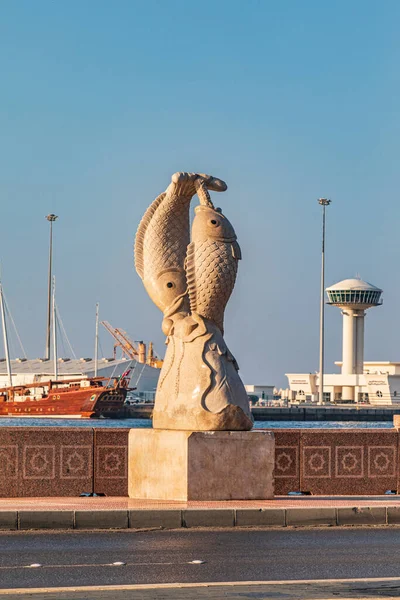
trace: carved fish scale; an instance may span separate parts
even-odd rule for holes
[[[172,268],[183,268],[187,245],[190,240],[189,205],[191,198],[185,198],[163,194],[162,197],[157,198],[145,214],[139,226],[136,238],[135,251],[136,268],[142,279],[157,275],[164,270]]]
[[[201,243],[191,243],[188,249],[186,267],[191,311],[195,311],[202,316],[213,321],[223,333],[223,325],[225,308],[235,285],[238,265],[238,261],[234,254],[232,243],[209,240],[205,240]]]

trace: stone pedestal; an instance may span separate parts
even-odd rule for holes
[[[129,468],[128,483],[129,497],[139,499],[148,499],[172,501],[260,500],[274,498],[274,463],[275,445],[273,432],[264,431],[189,431],[146,429],[131,429],[129,435]]]

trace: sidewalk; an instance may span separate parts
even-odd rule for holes
[[[0,530],[59,529],[137,529],[160,528],[171,529],[197,527],[217,528],[222,527],[276,527],[376,525],[400,525],[400,496],[394,495],[361,497],[352,496],[346,497],[286,496],[264,501],[196,502],[139,501],[124,497],[48,498],[14,498],[0,499]]]

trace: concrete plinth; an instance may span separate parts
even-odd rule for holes
[[[252,500],[272,499],[274,494],[274,463],[275,445],[273,432],[264,431],[215,431],[211,432],[140,429],[132,429],[129,434],[129,464],[128,489],[130,498],[143,499],[187,501]]]

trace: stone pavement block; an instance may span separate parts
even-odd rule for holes
[[[234,509],[189,509],[183,511],[183,526],[188,527],[234,527],[235,521]]]
[[[368,507],[358,508],[360,507],[346,508],[337,508],[337,519],[338,525],[383,525],[387,523],[386,511],[386,507]]]
[[[170,529],[181,528],[182,526],[182,510],[129,510],[129,528],[148,528],[157,527]]]
[[[268,509],[236,509],[236,525],[239,526],[285,526],[285,509]]]
[[[55,511],[48,510],[44,511],[18,511],[19,529],[72,529],[74,526],[74,511]]]
[[[95,510],[91,511],[81,510],[77,510],[75,513],[75,528],[92,529],[123,529],[128,528],[128,510]]]
[[[286,508],[286,522],[287,526],[309,526],[336,525],[336,508],[321,508],[308,507],[304,508]]]
[[[0,530],[12,530],[17,529],[18,523],[17,515],[17,511],[0,511]]]

